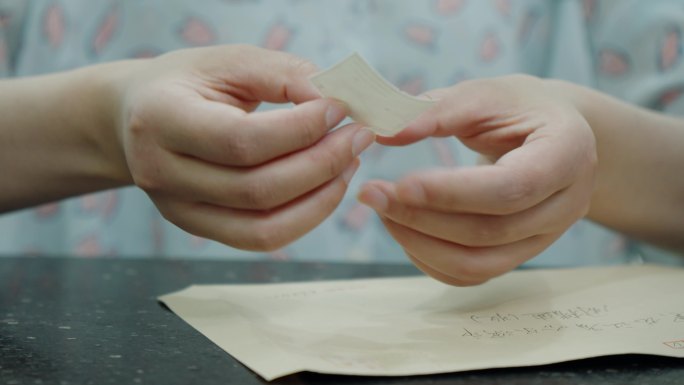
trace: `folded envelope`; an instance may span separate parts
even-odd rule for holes
[[[194,286],[159,298],[174,312],[220,347],[267,380],[301,371],[361,375],[414,375],[491,368],[536,365],[604,355],[636,353],[684,357],[684,269],[651,266],[623,266],[559,270],[528,270],[512,272],[480,286],[467,288],[449,287],[426,277],[390,278],[301,283],[238,285],[210,285]]]

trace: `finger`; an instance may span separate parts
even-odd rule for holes
[[[561,138],[538,139],[508,153],[493,165],[434,170],[411,174],[397,182],[397,197],[403,203],[434,210],[450,212],[463,212],[499,215],[511,214],[532,207],[573,183],[586,169],[586,163],[595,162],[587,158],[590,154],[568,154],[567,145],[558,145],[554,142]]]
[[[199,72],[205,82],[213,88],[246,101],[264,101],[276,103],[294,102],[299,103],[320,98],[320,94],[308,80],[309,76],[318,71],[317,67],[309,61],[286,52],[264,49],[259,47],[247,45],[226,45],[191,49],[193,54],[187,55],[191,50],[182,50],[168,55],[179,60],[186,61],[193,72]]]
[[[276,208],[303,195],[340,175],[354,160],[358,154],[373,142],[374,136],[371,132],[357,124],[350,124],[327,135],[312,147],[289,155],[255,168],[240,168],[226,167],[182,156],[171,154],[168,163],[173,162],[174,166],[165,170],[164,183],[165,189],[181,199],[191,197],[195,200],[215,205],[234,208],[263,210]]]
[[[494,247],[474,248],[460,245],[431,237],[396,223],[384,217],[383,222],[390,233],[401,246],[411,255],[432,269],[449,276],[460,282],[472,282],[479,283],[508,272],[541,252],[557,239],[561,234],[548,234],[536,236],[521,241]]]
[[[347,112],[344,105],[331,99],[318,99],[298,105],[293,108],[251,113],[247,114],[222,103],[198,100],[187,103],[185,108],[170,112],[163,108],[157,111],[157,119],[143,124],[160,121],[166,122],[162,136],[162,146],[168,150],[218,164],[233,166],[254,166],[312,145],[318,141],[344,118]]]
[[[421,140],[427,137],[436,136],[448,136],[451,134],[445,133],[438,134],[437,116],[444,108],[442,104],[451,102],[447,99],[450,89],[436,89],[420,95],[424,98],[436,101],[435,106],[426,111],[413,121],[408,124],[404,129],[394,136],[390,137],[378,137],[377,142],[384,145],[395,146],[403,146],[411,144]],[[451,108],[458,108],[452,105]]]
[[[434,123],[434,108],[428,110],[422,114],[415,120],[407,125],[404,129],[394,136],[390,137],[377,136],[377,142],[383,145],[392,146],[404,146],[412,144],[428,137],[435,136],[436,126]]]
[[[342,175],[299,199],[276,210],[258,212],[224,208],[212,205],[173,201],[162,199],[155,200],[160,211],[167,219],[190,233],[218,241],[234,247],[247,250],[266,251],[278,249],[302,236],[319,224],[334,211],[343,197],[353,173],[358,169],[359,163],[356,159]]]
[[[416,267],[429,276],[443,283],[454,286],[473,286],[485,283],[488,279],[482,279],[478,280],[474,279],[467,279],[465,280],[453,277],[449,275],[443,273],[432,268],[410,254],[405,252],[411,261]]]
[[[468,144],[470,139],[485,133],[502,131],[506,138],[514,141],[525,137],[525,133],[531,131],[529,117],[519,111],[527,111],[529,107],[520,109],[521,103],[542,103],[542,98],[531,100],[530,96],[520,91],[522,86],[544,88],[540,79],[525,75],[515,75],[501,78],[478,79],[465,81],[448,88],[431,91],[425,95],[439,101],[429,112],[422,115],[394,138],[381,138],[378,142],[389,145],[405,145],[422,139],[427,136],[441,137],[456,136]],[[487,145],[494,145],[497,141],[487,140]],[[494,130],[505,126],[507,130]]]
[[[488,113],[488,109],[482,108],[481,104],[489,98],[490,90],[484,85],[478,85],[487,81],[480,80],[460,83],[448,88],[436,89],[423,94],[422,96],[436,101],[435,106],[422,114],[415,120],[408,124],[406,128],[393,137],[378,137],[378,143],[391,146],[405,146],[420,141],[427,137],[437,137],[460,136],[476,122],[480,121]]]
[[[507,244],[529,238],[536,235],[562,232],[587,213],[591,189],[583,189],[579,185],[560,191],[541,203],[526,210],[509,215],[456,214],[424,209],[400,203],[397,199],[393,184],[381,181],[371,181],[362,186],[358,200],[376,210],[378,214],[404,226],[439,239],[471,247],[483,247]]]

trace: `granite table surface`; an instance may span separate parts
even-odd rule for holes
[[[14,257],[0,257],[0,385],[37,384],[239,384],[243,385],[267,383],[192,328],[158,302],[157,297],[193,284],[255,283],[418,275],[418,271],[409,265],[251,261],[209,261],[154,259],[103,259]],[[288,376],[272,382],[277,385],[292,384],[505,384],[510,385],[559,384],[655,384],[684,385],[684,359],[639,355],[619,355],[532,367],[472,371],[457,373],[404,377],[375,377],[343,376],[303,373]]]

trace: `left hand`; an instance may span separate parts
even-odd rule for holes
[[[440,100],[435,107],[421,116],[395,138],[377,138],[380,143],[388,145],[406,145],[430,136],[439,137],[454,136],[481,155],[488,164],[481,166],[438,169],[413,173],[395,183],[377,180],[366,183],[359,192],[359,200],[376,210],[390,233],[401,245],[412,261],[427,274],[445,283],[462,286],[479,284],[511,270],[544,250],[558,238],[575,222],[588,212],[592,195],[597,164],[596,144],[592,129],[576,107],[564,96],[554,92],[541,79],[518,75],[492,79],[468,81],[449,88],[430,92],[427,96]]]
[[[106,141],[117,156],[120,174],[129,173],[132,181],[146,192],[164,217],[187,232],[245,250],[270,251],[287,245],[313,229],[332,213],[344,196],[351,178],[359,165],[358,154],[373,141],[374,135],[355,123],[330,131],[347,115],[346,107],[337,101],[322,98],[307,78],[318,69],[309,62],[290,54],[244,45],[226,45],[174,51],[153,59],[139,62],[117,86],[119,97],[112,105],[120,118],[116,127],[118,140]],[[266,111],[254,111],[263,102],[282,103],[292,102],[296,106]]]

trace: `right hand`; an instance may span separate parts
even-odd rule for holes
[[[177,51],[143,62],[119,86],[119,140],[123,153],[119,155],[133,181],[149,195],[164,217],[190,233],[242,249],[263,251],[277,249],[302,236],[323,221],[339,204],[359,163],[357,156],[374,141],[374,135],[355,123],[330,132],[347,114],[344,104],[328,99],[322,99],[306,78],[317,70],[314,65],[288,54],[247,46],[224,46]],[[253,112],[262,101],[277,103],[291,102],[297,105],[292,108],[260,112]]]
[[[440,101],[395,137],[381,138],[377,142],[388,145],[405,145],[430,137],[454,137],[483,156],[484,164],[479,166],[433,169],[410,174],[397,181],[369,181],[361,188],[360,200],[375,209],[391,235],[404,249],[411,260],[424,272],[445,283],[462,286],[479,284],[509,271],[542,252],[554,242],[574,223],[587,214],[592,202],[598,163],[595,135],[587,120],[573,100],[541,79],[523,75],[513,75],[497,78],[466,81],[445,89],[432,91],[427,95]]]

